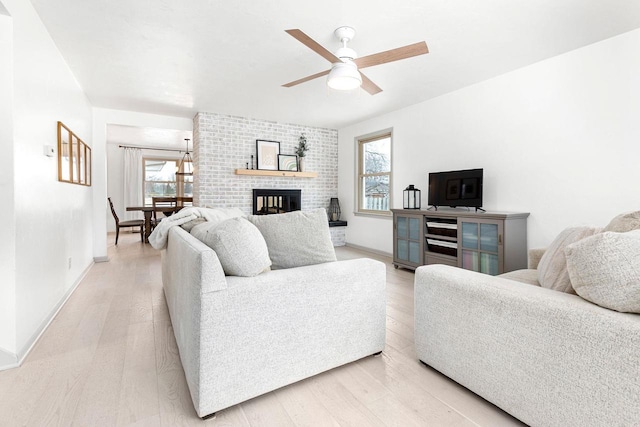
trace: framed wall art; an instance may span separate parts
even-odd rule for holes
[[[296,155],[288,155],[278,154],[278,170],[283,171],[298,171],[298,163]]]
[[[262,140],[256,140],[257,164],[257,169],[266,170],[278,170],[278,157],[280,153],[280,142],[276,141]]]
[[[58,121],[57,131],[58,137],[58,181],[88,186],[92,184],[91,177],[92,163],[91,148],[87,145],[73,132],[66,126],[62,122]]]

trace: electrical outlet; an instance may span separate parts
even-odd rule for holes
[[[48,157],[54,157],[55,155],[55,149],[53,146],[49,145],[44,145],[43,150],[43,154]]]
[[[68,259],[68,269],[71,269],[72,265],[72,259],[70,256]]]

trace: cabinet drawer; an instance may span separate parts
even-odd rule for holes
[[[457,243],[434,239],[426,238],[427,242],[428,250],[432,252],[435,252],[451,256],[457,256]]]
[[[450,237],[457,237],[457,222],[455,223],[432,221],[427,220],[426,225],[428,234]]]

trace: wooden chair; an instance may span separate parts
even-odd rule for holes
[[[179,209],[178,210],[183,208],[184,207],[189,207],[193,206],[193,197],[178,197],[177,200],[177,205]]]
[[[154,227],[161,221],[163,217],[157,218],[157,213],[160,212],[165,216],[169,216],[178,211],[178,197],[152,197],[153,214],[152,225]]]
[[[141,239],[142,242],[144,242],[144,220],[142,219],[132,220],[120,221],[115,211],[114,206],[109,196],[108,200],[112,214],[114,218],[116,226],[116,235],[115,244],[117,245],[118,241],[120,228],[139,227]]]

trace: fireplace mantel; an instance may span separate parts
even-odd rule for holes
[[[235,175],[265,176],[285,177],[308,178],[316,178],[319,174],[316,172],[305,172],[283,171],[268,170],[246,169],[235,169]]]

